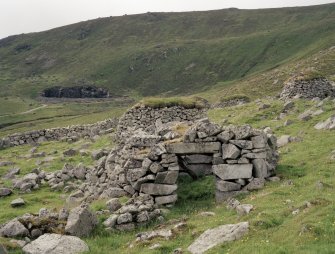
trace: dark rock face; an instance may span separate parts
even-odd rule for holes
[[[53,87],[45,89],[42,93],[42,96],[46,97],[63,98],[107,98],[109,97],[109,93],[107,89],[102,88],[98,88],[94,86],[80,86],[68,87],[64,87],[56,86],[58,87]]]

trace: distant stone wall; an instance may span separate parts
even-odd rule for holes
[[[315,78],[317,79],[307,80],[296,80],[288,82],[285,86],[280,96],[281,99],[289,99],[297,97],[299,98],[312,99],[317,97],[321,99],[323,99],[327,97],[335,97],[335,86],[332,85],[327,79],[323,78]]]
[[[92,124],[81,125],[77,125],[65,127],[46,129],[27,131],[29,132],[17,133],[13,134],[0,139],[0,149],[27,144],[32,144],[41,142],[54,140],[75,141],[80,138],[87,137],[92,137],[103,133],[107,133],[117,126],[118,120],[116,119],[109,119]]]
[[[153,108],[141,105],[137,105],[132,108],[128,111],[120,118],[119,123],[117,129],[115,140],[121,142],[132,136],[134,131],[141,129],[147,133],[151,134],[155,134],[157,119],[162,124],[175,121],[178,122],[193,122],[202,118],[206,117],[206,109],[199,109],[197,108],[189,109],[179,106],[160,108]]]

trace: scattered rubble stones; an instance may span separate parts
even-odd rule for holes
[[[312,99],[316,97],[323,99],[327,97],[335,97],[335,88],[327,79],[323,78],[317,78],[310,80],[291,80],[285,85],[283,90],[280,96],[280,98],[285,100],[300,97],[298,98]]]
[[[322,122],[320,122],[314,126],[315,129],[320,130],[335,130],[335,115],[328,118],[328,119]]]

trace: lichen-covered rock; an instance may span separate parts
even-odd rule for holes
[[[86,205],[83,205],[78,207],[71,210],[69,215],[65,229],[66,233],[76,236],[81,237],[88,236],[98,223],[96,215],[91,211],[89,209]]]
[[[70,236],[55,234],[45,234],[23,247],[22,251],[26,254],[77,254],[89,251],[87,244],[79,238],[74,236]]]
[[[248,232],[249,226],[249,222],[242,222],[237,224],[231,224],[220,226],[219,227],[207,230],[201,235],[188,247],[188,251],[189,251],[193,254],[203,254],[208,250],[220,244],[227,242],[238,240],[244,236]]]
[[[5,224],[4,226],[0,228],[0,236],[9,237],[24,237],[29,235],[29,232],[27,228],[17,219],[13,219]]]

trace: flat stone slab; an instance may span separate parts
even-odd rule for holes
[[[219,226],[219,227],[207,230],[201,235],[188,247],[188,251],[189,251],[193,254],[203,254],[208,250],[220,244],[237,240],[241,238],[248,232],[249,228],[249,222],[242,222],[237,224],[231,224]]]
[[[168,144],[166,145],[166,149],[168,153],[181,154],[210,154],[219,153],[221,147],[221,143],[219,142],[206,142],[202,143],[178,143]]]
[[[90,251],[86,243],[78,237],[55,234],[45,234],[23,247],[23,252],[26,254],[75,254]]]
[[[177,190],[177,185],[156,184],[151,183],[146,183],[141,185],[141,188],[140,192],[147,194],[160,196],[164,196],[172,194],[173,192]]]
[[[185,156],[185,161],[190,164],[211,164],[213,159],[213,157],[208,155],[196,154],[192,155],[189,155]]]
[[[253,165],[251,164],[224,164],[220,164],[218,165],[213,165],[213,173],[223,180],[227,180],[240,179],[246,178],[247,179],[252,177],[252,173]]]

